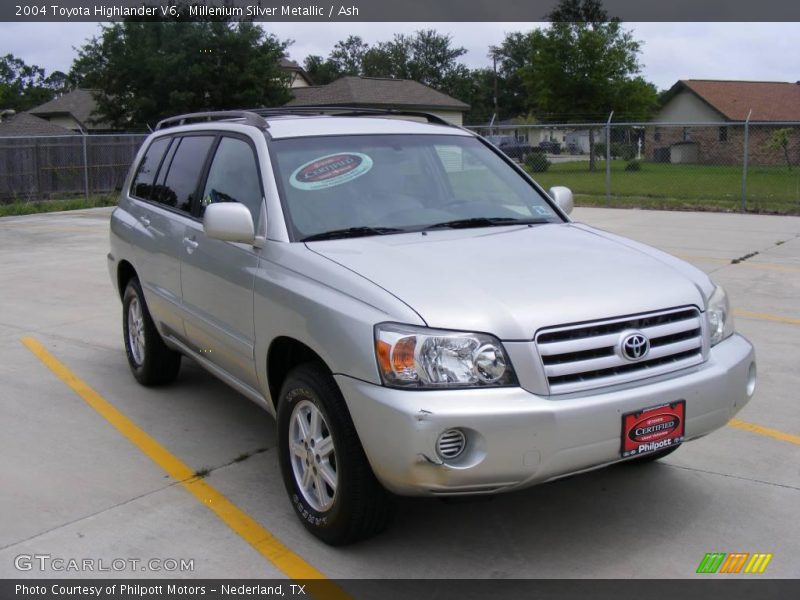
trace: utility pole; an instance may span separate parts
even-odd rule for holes
[[[490,46],[490,51],[489,55],[493,61],[493,102],[495,119],[499,119],[498,92],[497,62],[498,48],[495,46]]]
[[[747,182],[748,166],[749,144],[749,124],[752,113],[752,109],[750,109],[744,124],[743,156],[742,181],[741,204],[741,211],[746,213],[747,203]]]

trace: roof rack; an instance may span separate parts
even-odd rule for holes
[[[382,116],[380,115],[424,118],[430,123],[453,127],[458,126],[434,114],[422,111],[387,108],[342,107],[322,106],[283,106],[285,107],[251,109],[247,111],[263,117],[298,115],[316,115],[357,116]]]
[[[244,120],[245,124],[251,125],[263,129],[268,127],[266,120],[261,116],[252,111],[232,110],[227,111],[219,111],[201,112],[185,114],[164,119],[158,122],[155,129],[156,131],[170,127],[188,124],[191,122],[237,120]]]

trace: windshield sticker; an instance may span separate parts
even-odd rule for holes
[[[351,152],[328,155],[315,159],[298,167],[290,176],[290,185],[301,190],[318,190],[340,185],[353,180],[369,172],[373,165],[373,160],[366,154]]]
[[[533,207],[536,213],[542,216],[552,216],[552,212],[549,208],[541,206],[535,206]]]

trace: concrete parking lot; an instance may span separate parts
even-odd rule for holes
[[[621,465],[480,502],[451,504],[434,499],[400,499],[396,523],[380,537],[348,548],[329,548],[307,534],[294,515],[279,476],[272,417],[186,359],[176,384],[159,390],[139,387],[129,373],[122,345],[121,306],[106,272],[108,208],[89,211],[0,219],[0,514],[0,577],[71,577],[87,573],[18,570],[14,560],[21,555],[45,554],[66,559],[193,559],[193,570],[169,572],[142,569],[89,573],[94,576],[175,577],[284,577],[307,565],[332,578],[546,577],[691,578],[706,552],[769,552],[774,557],[762,577],[796,577],[800,569],[800,413],[800,218],[576,208],[574,219],[657,246],[701,267],[727,288],[736,312],[737,328],[756,345],[760,378],[757,394],[732,425],[684,447],[660,463],[644,466]],[[74,390],[84,384],[193,472],[203,472],[205,488],[196,493],[164,471]],[[30,348],[34,341],[68,371],[60,378]]]

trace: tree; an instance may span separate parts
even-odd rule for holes
[[[598,0],[563,0],[549,17],[551,24],[547,30],[531,32],[527,39],[528,55],[525,64],[519,71],[523,86],[535,105],[541,120],[555,122],[598,121],[614,110],[616,118],[641,120],[650,116],[657,107],[658,96],[656,88],[640,76],[641,66],[637,60],[642,46],[631,33],[623,30],[618,18],[609,19]],[[594,170],[594,132],[590,129],[590,170]]]
[[[317,55],[308,55],[304,62],[304,68],[314,85],[326,85],[341,76],[336,67],[330,60],[326,60]]]
[[[17,111],[24,111],[51,100],[56,94],[64,91],[66,87],[66,78],[64,74],[58,71],[46,76],[45,70],[35,65],[28,65],[22,60],[11,54],[0,57],[0,109],[9,109]]]
[[[316,85],[324,85],[342,76],[351,75],[405,79],[414,80],[444,92],[473,106],[467,117],[470,121],[485,120],[492,114],[485,112],[491,101],[491,84],[485,69],[471,70],[457,60],[466,53],[466,48],[453,46],[451,37],[431,29],[417,31],[413,35],[397,34],[391,39],[371,46],[358,36],[351,36],[337,43],[326,59],[316,55],[308,55],[304,62],[304,68]]]
[[[767,144],[767,149],[774,151],[782,151],[789,171],[791,171],[791,162],[789,152],[790,136],[792,132],[792,128],[782,128],[774,131],[769,142]]]
[[[540,32],[534,30],[526,33],[514,32],[507,34],[503,42],[496,50],[496,54],[498,61],[498,105],[500,114],[496,115],[499,120],[502,115],[509,116],[516,116],[536,110],[536,104],[534,99],[526,93],[521,74],[522,70],[526,65],[536,45],[536,41]]]
[[[465,113],[464,118],[465,123],[479,124],[489,122],[493,113],[493,73],[492,69],[483,68],[453,74],[446,84],[449,94],[455,98],[470,104],[470,109]]]
[[[279,40],[251,22],[229,22],[205,20],[187,20],[185,15],[179,20],[126,21],[105,26],[99,36],[93,38],[81,48],[70,73],[70,78],[82,86],[98,89],[98,116],[119,128],[139,129],[154,125],[159,119],[178,113],[280,105],[289,100],[288,77],[279,67],[279,62],[290,42]]]
[[[474,75],[457,59],[467,52],[465,48],[452,46],[452,36],[440,34],[434,30],[420,30],[411,35],[397,34],[390,40],[371,46],[358,36],[351,36],[337,43],[326,59],[313,55],[307,57],[303,65],[316,84],[324,84],[344,75],[356,75],[372,77],[383,77],[414,80],[448,93],[452,90],[465,90],[465,82],[470,81]]]
[[[448,93],[451,87],[460,85],[463,79],[469,77],[469,70],[457,60],[467,52],[464,47],[452,47],[452,36],[440,34],[433,29],[416,31],[414,35],[396,34],[391,40],[380,43],[366,52],[363,61],[363,74],[367,76],[411,79]]]
[[[363,41],[361,37],[352,35],[342,41],[337,42],[329,56],[328,61],[340,76],[347,75],[358,75],[363,74],[365,56],[369,50],[369,45]]]

